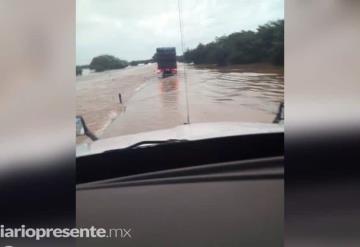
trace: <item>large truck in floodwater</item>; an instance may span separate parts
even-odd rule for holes
[[[162,73],[163,77],[167,76],[168,75],[172,75],[177,73],[177,69],[176,52],[176,48],[174,47],[163,47],[161,48],[157,48],[156,51],[156,60],[158,67],[159,74],[160,73]]]

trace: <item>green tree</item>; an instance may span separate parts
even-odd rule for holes
[[[115,57],[110,55],[102,55],[94,58],[92,60],[90,64],[90,69],[92,69],[96,71],[97,72],[99,72],[107,70],[120,69],[124,68],[128,66],[128,62]]]
[[[207,44],[199,44],[196,48],[188,50],[184,53],[184,58],[185,62],[192,62],[196,64],[217,64],[218,66],[222,66],[230,64],[241,64],[259,62],[271,62],[278,65],[283,65],[284,61],[284,20],[278,20],[259,26],[256,32],[252,31],[244,31],[233,33],[227,36],[216,37],[215,41]]]

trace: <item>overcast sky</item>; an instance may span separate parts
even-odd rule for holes
[[[109,54],[127,60],[148,59],[152,57],[157,47],[168,46],[175,46],[178,54],[182,54],[181,47],[179,27],[178,0],[77,0],[76,47],[77,65],[89,64],[93,57],[102,54]],[[195,48],[200,42],[205,43],[213,41],[216,37],[243,30],[255,30],[258,26],[270,21],[284,18],[284,0],[180,0],[182,12],[185,48]]]

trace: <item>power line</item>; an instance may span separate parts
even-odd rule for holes
[[[186,106],[187,120],[186,124],[190,124],[190,114],[189,105],[188,86],[187,76],[186,71],[185,64],[183,61],[183,68],[184,78],[185,88]],[[184,59],[184,47],[183,30],[182,13],[181,4],[181,0],[178,0],[178,4],[179,22],[180,34],[181,42],[181,46],[183,57]]]

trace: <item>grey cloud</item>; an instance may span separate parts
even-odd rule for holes
[[[88,64],[94,56],[107,53],[129,60],[150,58],[154,53],[156,47],[163,46],[176,46],[179,54],[181,54],[178,12],[178,0],[160,0],[146,1],[124,0],[77,0],[77,53],[77,64]],[[213,40],[217,36],[229,34],[236,31],[247,30],[255,30],[257,26],[272,20],[284,18],[284,0],[226,0],[222,1],[214,0],[182,0],[181,5],[184,28],[184,38],[186,48],[192,48],[201,42],[205,43]]]

